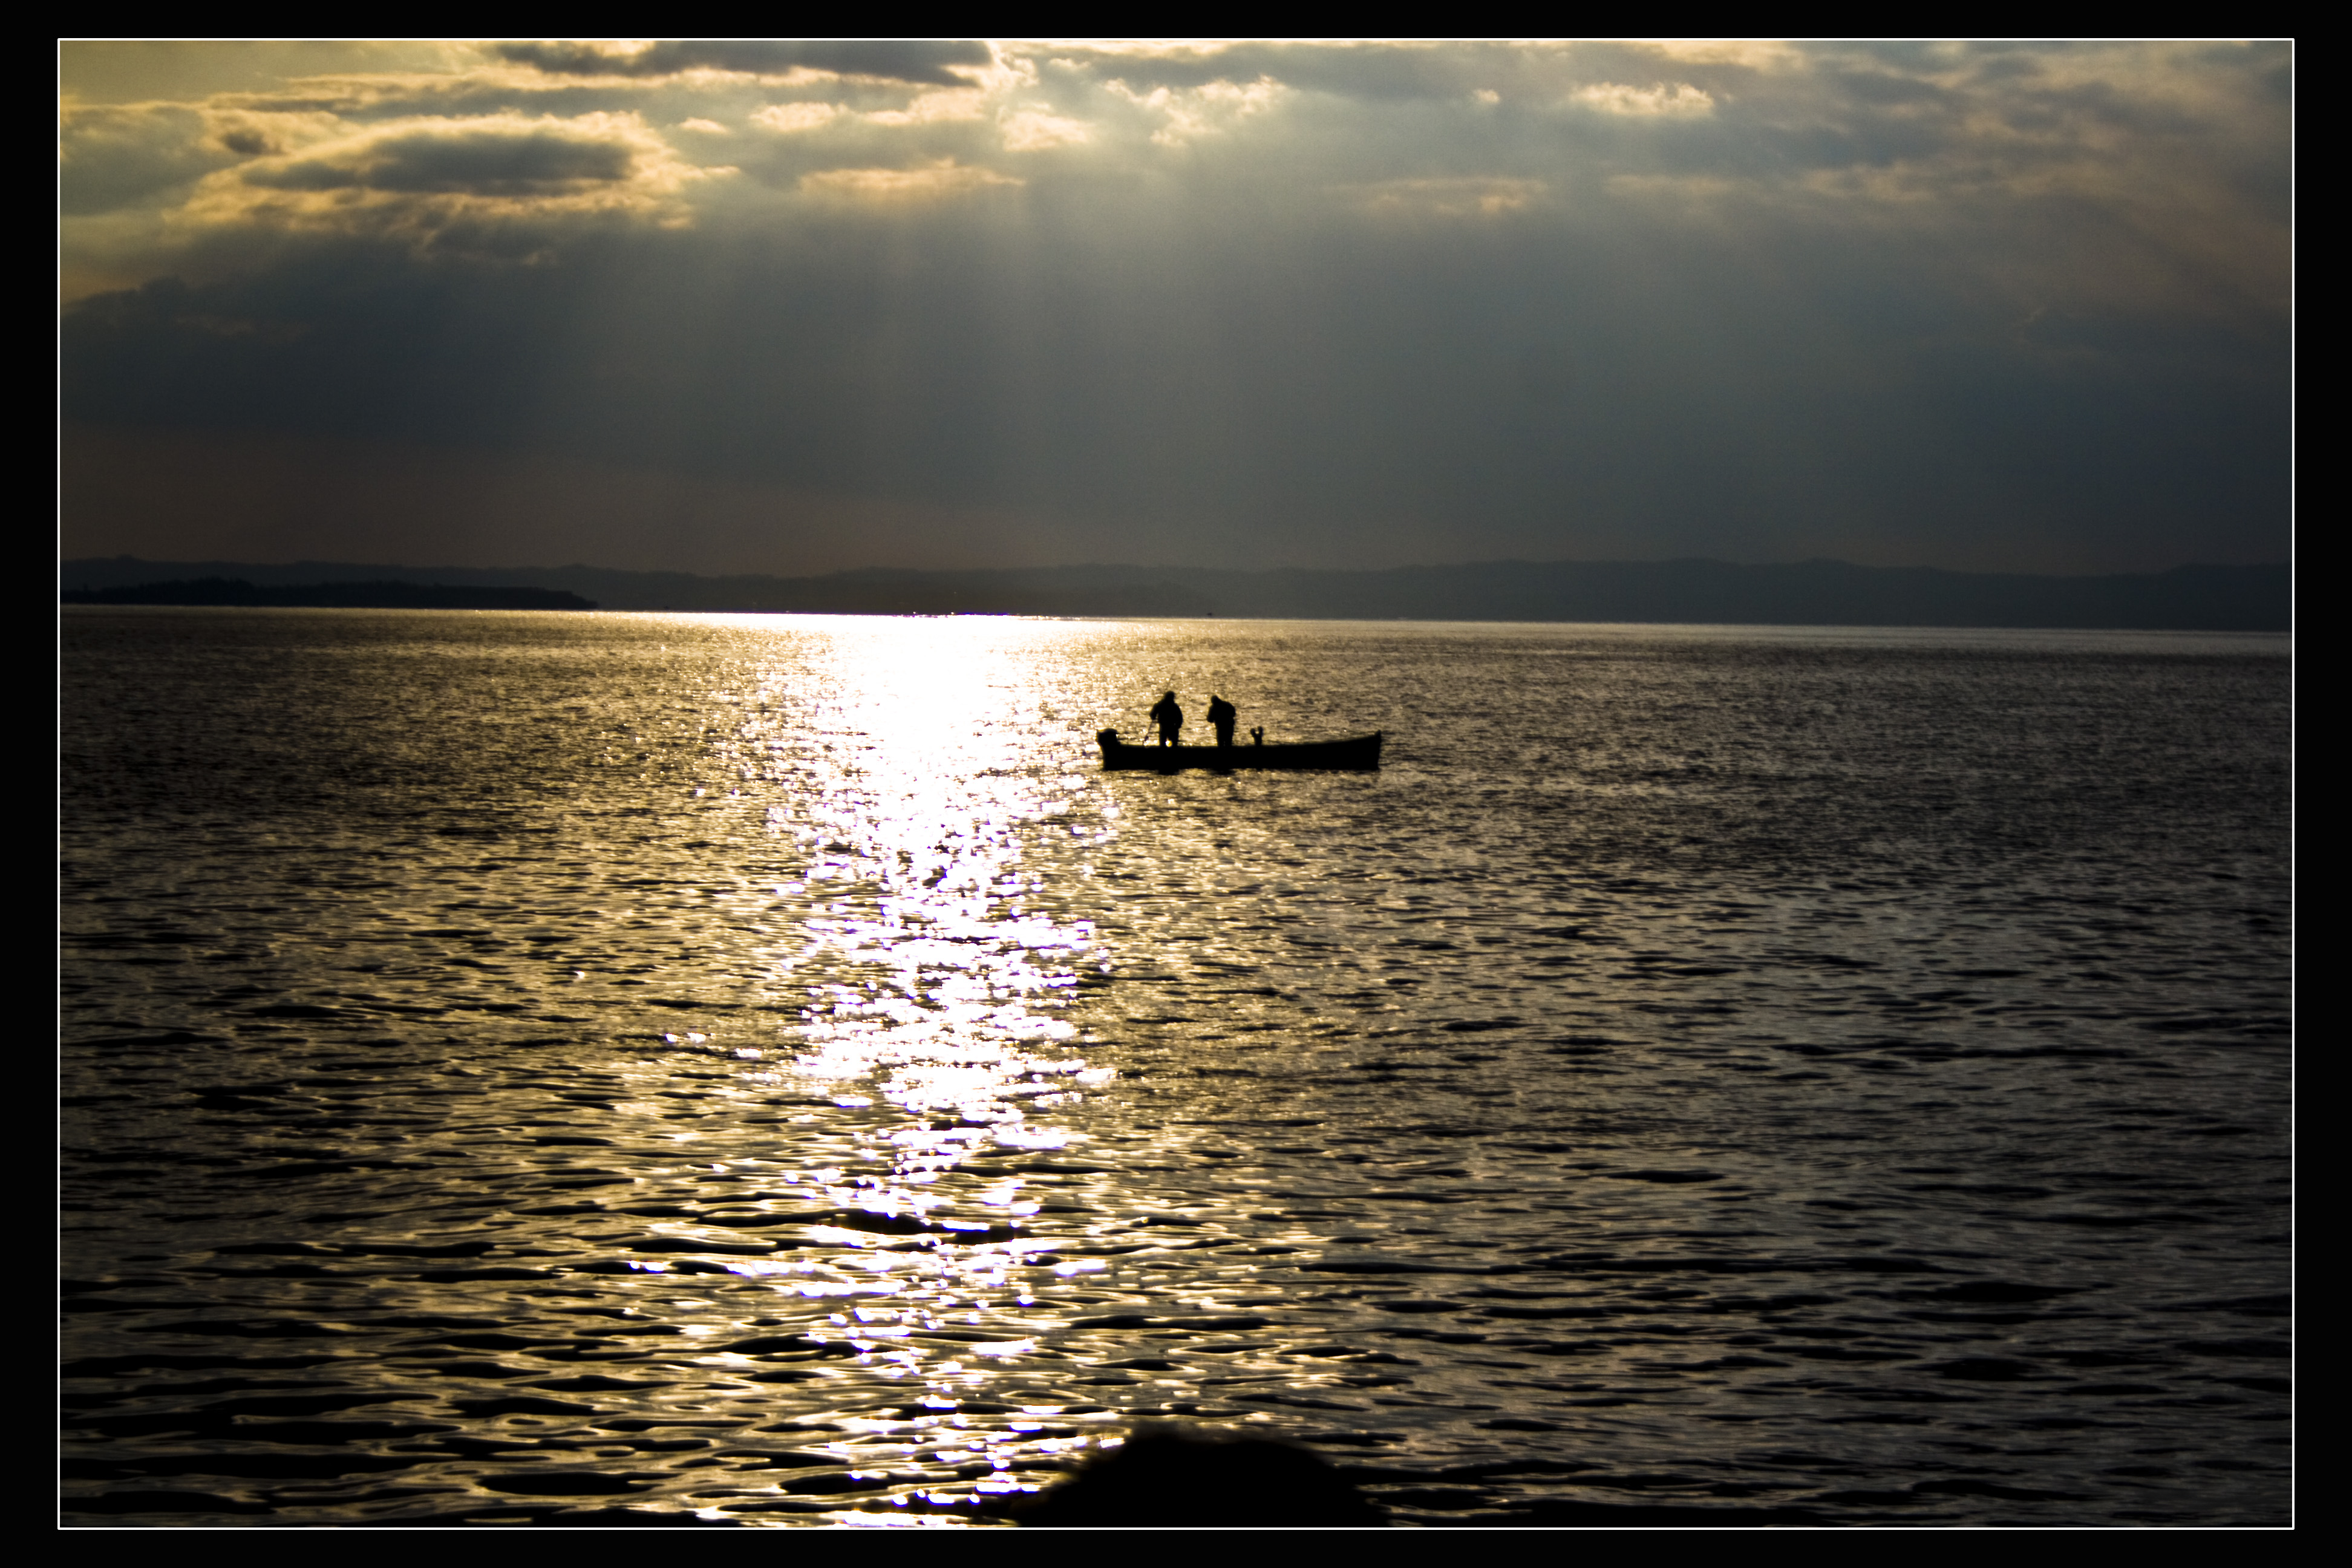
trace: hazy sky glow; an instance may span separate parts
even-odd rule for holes
[[[67,44],[61,48],[64,552],[497,565],[566,562],[712,572],[1121,562],[1248,566],[1688,555],[2076,572],[2285,559],[2290,544],[2291,51],[2282,45],[833,44]]]

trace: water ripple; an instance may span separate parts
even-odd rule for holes
[[[1144,1417],[1255,1427],[1320,1448],[1399,1521],[1434,1523],[2283,1521],[2287,1472],[2285,658],[2259,637],[94,609],[65,616],[64,1175],[66,1509],[73,1520],[975,1524]],[[1169,687],[1222,690],[1276,736],[1388,731],[1393,763],[1377,776],[1103,775],[1088,738]]]

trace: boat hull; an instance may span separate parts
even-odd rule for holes
[[[1115,730],[1097,733],[1106,770],[1137,770],[1171,772],[1184,769],[1299,771],[1377,771],[1383,736],[1380,733],[1327,742],[1219,746],[1166,746],[1130,744],[1119,740]]]

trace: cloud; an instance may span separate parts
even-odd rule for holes
[[[1023,110],[1007,113],[1001,121],[1003,144],[1008,151],[1029,152],[1083,143],[1092,139],[1093,127],[1084,121],[1036,110]]]
[[[1003,511],[864,499],[776,484],[643,469],[582,456],[508,453],[386,440],[67,426],[61,433],[63,554],[135,553],[162,559],[365,560],[425,565],[488,559],[503,566],[553,565],[581,559],[623,568],[723,574],[749,571],[826,572],[867,565],[881,552],[961,567],[1058,564],[1069,545]],[[648,516],[664,520],[657,532],[644,527]]]
[[[957,164],[951,158],[907,169],[872,168],[831,169],[804,174],[800,181],[803,189],[815,195],[867,202],[932,201],[961,195],[992,187],[1018,187],[1026,182],[984,167]]]
[[[237,66],[236,46],[178,47],[114,72],[146,94],[61,105],[67,408],[89,425],[471,450],[773,490],[1026,520],[1094,558],[1350,563],[1618,551],[2116,567],[2284,551],[2291,300],[2291,49],[2258,44],[497,44],[287,54],[318,74]]]
[[[799,70],[954,88],[966,85],[958,71],[985,68],[994,61],[990,48],[983,43],[940,41],[731,41],[666,42],[632,46],[601,43],[514,43],[491,46],[488,52],[497,58],[557,76],[654,78],[703,71],[765,77],[788,77]]]
[[[962,88],[920,94],[902,110],[875,111],[863,117],[871,124],[908,127],[955,121],[978,121],[986,113],[986,95],[978,89]]]
[[[113,210],[194,183],[206,174],[237,161],[239,152],[207,139],[208,120],[202,109],[177,105],[68,107],[61,117],[59,195],[62,211],[69,215]]]
[[[93,214],[152,203],[159,197],[185,195],[185,188],[205,175],[252,157],[277,153],[332,135],[340,124],[332,116],[315,113],[267,113],[210,104],[143,103],[126,105],[65,105],[60,119],[60,207],[66,215]]]
[[[1710,95],[1686,83],[1642,89],[1617,83],[1604,83],[1579,88],[1571,96],[1575,102],[1606,114],[1654,117],[1697,118],[1713,114],[1716,105]]]
[[[1374,214],[1381,216],[1490,217],[1521,210],[1544,196],[1547,187],[1543,181],[1521,178],[1465,176],[1440,178],[1400,179],[1336,187],[1339,194]]]
[[[757,110],[750,116],[750,122],[764,130],[781,134],[794,134],[824,127],[846,112],[842,105],[824,102],[796,101],[783,104],[772,104]]]
[[[1181,89],[1160,85],[1140,93],[1118,78],[1107,83],[1108,90],[1160,123],[1150,139],[1154,144],[1173,149],[1205,137],[1229,132],[1245,121],[1276,109],[1288,89],[1271,78],[1264,77],[1242,85],[1221,79]]]
[[[208,226],[240,225],[286,230],[441,238],[460,228],[479,237],[488,227],[510,231],[562,220],[619,216],[681,223],[687,215],[677,200],[684,186],[720,172],[688,164],[635,115],[591,114],[568,121],[503,116],[462,121],[406,120],[372,125],[290,152],[254,158],[206,177],[184,211],[186,223]]]
[[[516,197],[560,195],[630,179],[641,149],[593,127],[490,123],[436,124],[368,134],[289,157],[258,160],[238,174],[244,184],[291,191],[361,190],[408,194],[452,194]]]

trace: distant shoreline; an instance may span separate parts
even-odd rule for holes
[[[605,609],[877,615],[1002,614],[1130,618],[1183,617],[2241,631],[2292,630],[2293,567],[2186,564],[2168,572],[2074,577],[1865,567],[1832,561],[1750,566],[1720,562],[1502,562],[1360,572],[1288,570],[1249,572],[1100,565],[956,572],[873,569],[801,578],[634,572],[579,565],[502,570],[301,562],[280,565],[220,562],[170,563],[116,556],[60,563],[61,603],[356,607]]]
[[[112,605],[471,609],[593,610],[597,604],[566,590],[520,585],[455,585],[389,580],[258,585],[248,580],[208,577],[194,580],[180,579],[102,588],[61,589],[60,604]]]

